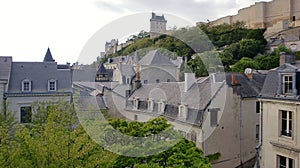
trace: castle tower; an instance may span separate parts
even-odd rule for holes
[[[167,21],[164,17],[164,15],[160,16],[159,16],[152,12],[152,18],[150,20],[150,37],[153,37],[157,36],[166,32],[166,25]]]

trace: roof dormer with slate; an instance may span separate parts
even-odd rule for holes
[[[283,58],[281,58],[281,64],[282,65],[277,68],[270,71],[269,72],[267,76],[262,90],[261,95],[264,98],[270,98],[289,99],[299,99],[300,97],[300,62],[295,61],[289,62],[282,62]],[[288,60],[292,60],[290,59],[285,59]]]

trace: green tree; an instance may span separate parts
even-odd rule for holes
[[[253,59],[245,57],[243,57],[243,58],[232,66],[232,71],[237,72],[244,72],[244,71],[246,68],[257,69],[259,68],[258,64]]]

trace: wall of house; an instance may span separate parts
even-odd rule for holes
[[[300,125],[300,117],[299,113],[300,107],[300,102],[294,102],[274,100],[269,100],[263,99],[263,125],[262,136],[263,140],[262,145],[260,152],[260,164],[262,168],[276,167],[277,162],[277,155],[280,155],[294,159],[294,167],[300,167],[300,152],[295,152],[290,148],[295,148],[299,150],[300,148],[300,139],[299,135]],[[294,137],[292,138],[285,138],[280,136],[280,110],[286,110],[294,112],[293,114],[294,120],[294,131],[293,129]],[[288,149],[281,147],[277,147],[271,144],[272,142],[287,147]]]
[[[6,83],[5,85],[5,83],[0,81],[0,113],[2,111],[4,106],[3,107],[4,103],[3,105],[4,98],[3,100],[4,95],[4,91]]]
[[[254,158],[255,156],[256,138],[255,134],[256,126],[259,122],[259,114],[255,112],[256,99],[245,99],[241,100],[240,95],[237,94],[238,88],[228,87],[226,84],[220,91],[212,102],[209,108],[211,109],[216,108],[220,108],[218,115],[218,125],[212,127],[211,124],[210,112],[204,112],[204,121],[202,127],[197,126],[193,126],[184,122],[169,120],[172,125],[174,125],[174,129],[187,135],[192,133],[196,133],[196,145],[204,151],[205,155],[213,154],[219,152],[221,153],[221,158],[213,163],[213,168],[229,168],[239,166],[241,161],[246,162]],[[129,109],[126,113],[126,118],[133,120],[137,119],[138,121],[145,122],[153,118],[157,117],[156,113],[135,111]]]
[[[52,102],[56,102],[61,100],[69,102],[71,102],[71,96],[56,96],[52,95],[54,96],[40,97],[41,96],[31,97],[32,96],[24,97],[19,96],[17,97],[8,97],[7,100],[8,106],[7,110],[10,112],[15,113],[15,119],[20,122],[20,108],[26,106],[30,106],[35,103],[40,102],[47,102],[51,101]]]

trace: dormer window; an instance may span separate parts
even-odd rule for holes
[[[133,103],[135,111],[136,110],[138,110],[139,104],[139,98],[134,98]]]
[[[291,75],[284,75],[282,76],[283,80],[282,78],[283,82],[283,89],[282,87],[283,94],[293,94],[293,76]]]
[[[56,85],[57,86],[56,84],[56,80],[52,79],[48,81],[48,91],[56,91],[57,89]]]
[[[31,80],[27,79],[24,79],[22,82],[22,92],[31,92]]]
[[[182,104],[183,105],[179,105],[178,109],[179,107],[178,111],[179,109],[178,117],[182,119],[186,119],[187,117],[187,106]]]
[[[154,104],[153,99],[148,99],[147,103],[148,105],[148,111],[151,112],[153,111]]]
[[[158,113],[163,114],[165,109],[165,101],[164,100],[160,100],[160,102],[158,102]]]

